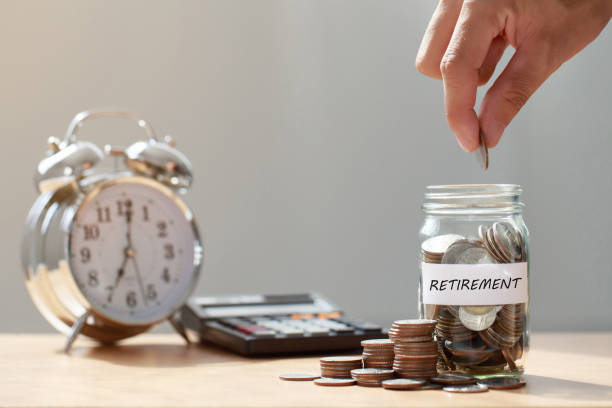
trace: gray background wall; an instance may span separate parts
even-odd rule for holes
[[[6,268],[0,276],[0,331],[41,332],[52,330],[34,308],[24,287],[19,256],[23,220],[35,197],[31,177],[49,135],[62,135],[72,115],[85,108],[119,106],[149,117],[159,133],[172,133],[194,163],[196,182],[188,200],[198,216],[206,242],[207,260],[197,294],[318,291],[328,295],[351,313],[383,323],[416,313],[416,237],[421,219],[420,206],[425,185],[437,183],[519,183],[525,188],[526,218],[532,235],[532,322],[534,330],[612,329],[612,277],[610,259],[612,146],[611,115],[612,32],[609,26],[596,42],[560,69],[534,96],[492,152],[492,169],[483,174],[472,157],[460,151],[444,120],[441,83],[417,74],[413,59],[434,6],[433,1],[271,1],[112,1],[0,2],[0,128],[4,147],[0,161],[1,213],[0,255]],[[128,122],[90,123],[81,136],[104,143],[126,144],[136,130]]]

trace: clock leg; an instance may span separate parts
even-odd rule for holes
[[[190,344],[191,342],[188,336],[182,323],[173,316],[171,316],[167,319],[177,333],[181,336],[183,337],[187,344]]]
[[[76,320],[71,328],[71,331],[69,335],[64,348],[64,352],[68,353],[72,345],[83,328],[88,317],[90,313],[85,313]]]

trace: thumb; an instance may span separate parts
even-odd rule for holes
[[[488,91],[482,101],[479,118],[481,128],[485,135],[488,147],[496,147],[506,127],[535,91],[552,73],[559,66],[548,58],[550,53],[539,47],[524,47],[518,49],[506,67]]]

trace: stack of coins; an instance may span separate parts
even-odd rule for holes
[[[426,304],[423,308],[424,317],[437,320],[435,332],[438,343],[441,369],[459,369],[477,374],[498,372],[506,367],[513,371],[517,369],[517,362],[523,355],[526,312],[525,304],[493,305],[463,305],[459,306]],[[480,225],[477,232],[479,239],[468,238],[453,234],[435,236],[422,243],[422,261],[428,263],[457,264],[485,264],[525,262],[527,257],[525,242],[522,232],[507,222],[495,222],[489,227]]]
[[[363,352],[362,356],[365,368],[392,369],[394,360],[394,343],[389,339],[373,339],[371,340],[365,340],[361,342],[363,348]]]
[[[480,224],[478,231],[479,236],[483,244],[489,253],[500,263],[524,262],[526,259],[526,252],[522,234],[510,224],[505,222],[496,222],[489,228]]]
[[[328,378],[351,378],[351,370],[362,367],[362,360],[361,356],[339,356],[335,357],[324,357],[320,359],[321,377]]]
[[[449,246],[456,241],[465,238],[461,236],[454,234],[449,234],[445,235],[441,235],[433,237],[425,241],[421,246],[422,250],[422,254],[424,262],[431,263],[441,263],[444,254]]]
[[[394,371],[390,369],[362,368],[364,369],[355,369],[351,371],[351,376],[357,381],[357,385],[363,386],[374,387],[380,387],[383,381],[390,379],[394,377]]]
[[[398,377],[405,378],[414,378],[427,379],[437,375],[436,365],[438,360],[438,347],[432,336],[436,321],[425,319],[414,319],[412,320],[401,320],[394,322],[392,327],[389,331],[389,335],[394,343],[394,361],[393,368]]]

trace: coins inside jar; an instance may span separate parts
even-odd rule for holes
[[[490,304],[479,305],[475,304],[459,305],[437,304],[424,304],[422,311],[423,317],[437,320],[435,331],[439,357],[439,368],[443,370],[467,372],[473,374],[489,374],[504,371],[517,371],[526,346],[524,338],[526,327],[526,303],[500,305]],[[527,261],[527,253],[523,233],[510,222],[502,221],[488,226],[480,225],[472,235],[445,234],[432,237],[422,243],[422,261],[428,263],[485,266],[489,264],[504,264]],[[449,283],[454,277],[449,277]]]

